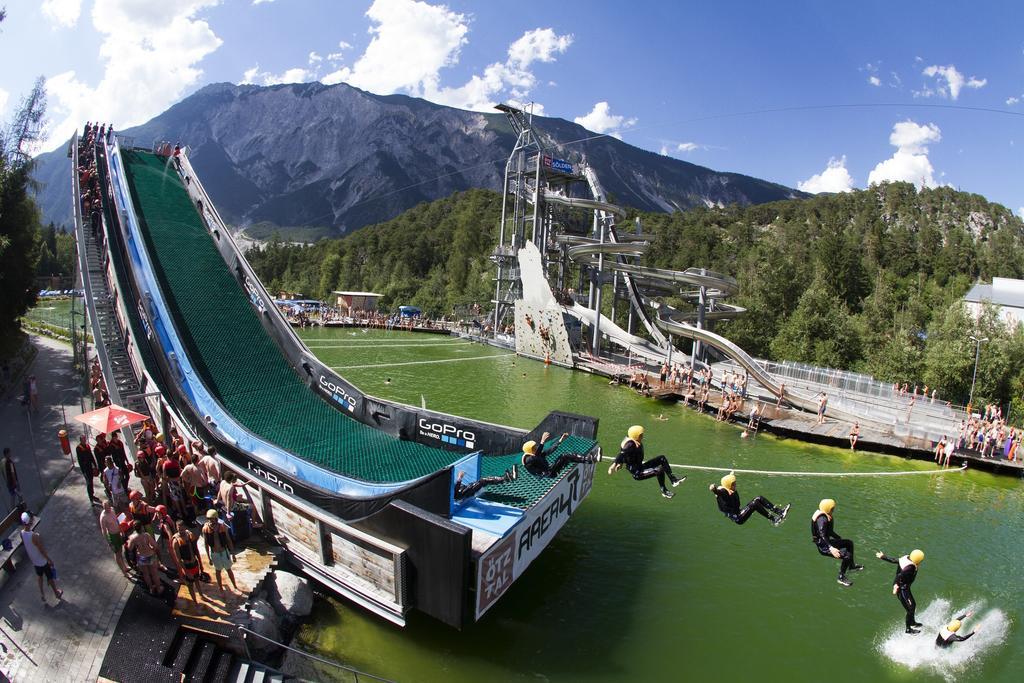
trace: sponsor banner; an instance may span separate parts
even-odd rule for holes
[[[543,165],[547,168],[563,173],[570,174],[574,174],[574,169],[572,164],[564,160],[554,158],[549,155],[543,155]]]
[[[318,383],[320,390],[324,392],[330,399],[336,403],[343,409],[351,413],[354,413],[358,404],[358,398],[354,391],[340,382],[328,378],[321,374]]]
[[[551,541],[591,490],[595,469],[595,464],[579,464],[552,489],[552,490],[524,515],[505,537],[482,555],[477,561],[477,592],[476,619],[480,618],[501,596]]]
[[[293,486],[282,478],[250,460],[246,460],[246,465],[247,469],[258,476],[277,487],[290,494],[295,494],[295,490]]]
[[[257,287],[250,281],[248,277],[244,277],[244,286],[249,296],[251,303],[259,310],[261,314],[266,313],[266,308],[260,295]]]
[[[461,428],[451,423],[420,417],[417,422],[417,432],[420,437],[436,440],[443,443],[469,449],[476,447],[477,439],[475,432]]]

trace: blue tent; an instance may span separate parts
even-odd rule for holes
[[[419,317],[422,312],[418,307],[410,306],[406,306],[402,305],[404,306],[399,306],[399,315],[406,318],[415,317]]]

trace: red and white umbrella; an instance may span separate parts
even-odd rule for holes
[[[148,415],[140,414],[117,405],[113,404],[76,416],[74,419],[87,425],[97,431],[107,433],[115,431],[132,424],[148,419]]]

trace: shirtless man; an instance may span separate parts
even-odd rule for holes
[[[199,466],[206,478],[208,484],[215,492],[219,486],[221,478],[221,467],[215,456],[215,450],[211,447],[205,455],[199,460]]]
[[[103,507],[98,518],[99,529],[106,538],[107,542],[113,552],[118,566],[126,578],[130,578],[129,571],[124,559],[122,550],[124,545],[124,541],[117,515],[109,501],[103,501]]]
[[[238,589],[232,569],[234,549],[227,526],[220,519],[216,510],[211,509],[206,512],[208,521],[202,529],[202,533],[209,562],[214,567],[217,585],[223,595],[224,589],[222,581],[222,572],[226,572],[234,589]]]
[[[154,538],[145,528],[141,522],[137,521],[133,524],[134,531],[128,541],[128,548],[136,552],[136,564],[151,595],[158,595],[161,589],[160,579],[158,573],[158,547]]]
[[[195,505],[196,499],[202,497],[207,485],[207,480],[205,475],[195,462],[190,462],[182,468],[181,475],[181,480],[184,490],[186,507],[190,510],[190,518],[195,518]]]

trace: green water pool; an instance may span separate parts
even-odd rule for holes
[[[794,504],[787,523],[776,529],[757,516],[741,527],[722,517],[707,486],[722,475],[692,470],[672,501],[661,498],[653,481],[638,482],[600,470],[591,496],[558,537],[481,622],[459,633],[417,613],[401,630],[341,601],[322,601],[299,635],[302,646],[370,672],[401,681],[540,681],[817,680],[840,681],[1019,680],[1024,664],[1019,626],[1024,614],[1021,532],[1024,492],[1018,479],[971,471],[940,476],[821,478],[739,475],[743,501],[761,493],[774,502]],[[764,435],[741,440],[740,430],[673,403],[657,402],[593,376],[522,359],[501,350],[433,335],[317,329],[300,333],[318,356],[367,393],[470,417],[531,428],[553,408],[599,417],[599,439],[606,453],[614,453],[629,424],[645,424],[647,454],[665,453],[673,463],[784,471],[865,472],[930,471],[930,463],[805,444]],[[836,530],[857,543],[857,560],[867,566],[847,589],[835,583],[837,562],[819,556],[810,540],[809,517],[823,496],[837,499]],[[914,588],[924,632],[916,637],[902,635],[903,612],[891,590],[894,567],[874,558],[875,549],[901,555],[916,546],[927,554]],[[938,625],[969,604],[977,608],[985,627],[974,640],[941,654],[931,645]]]

